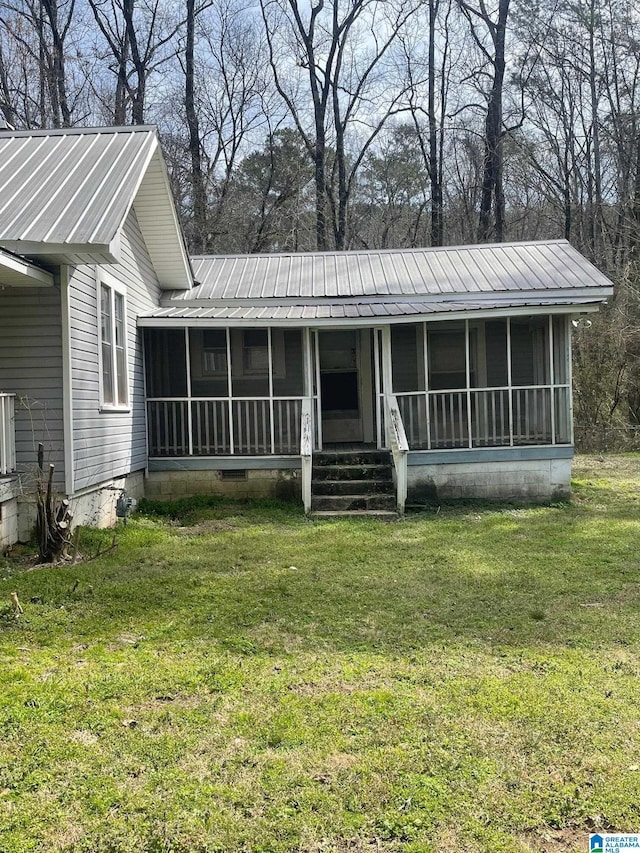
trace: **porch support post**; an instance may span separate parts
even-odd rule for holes
[[[192,403],[191,373],[190,352],[190,344],[189,327],[185,327],[185,344],[186,360],[187,382],[187,418],[188,440],[188,455],[193,457],[193,426]]]
[[[391,334],[391,328],[389,324],[382,327],[382,378],[383,392],[385,397],[393,392],[393,386]]]
[[[374,370],[375,390],[376,412],[376,427],[377,449],[383,449],[383,443],[382,428],[383,408],[381,404],[381,386],[380,363],[380,329],[375,327],[373,328],[374,345]]]
[[[465,318],[465,365],[466,381],[467,413],[468,447],[472,448],[472,422],[470,380],[470,339],[469,320]]]
[[[227,361],[227,373],[228,395],[228,410],[229,436],[230,454],[234,454],[234,434],[232,400],[232,373],[231,350],[230,330],[228,326],[225,331],[226,335]]]
[[[424,365],[425,387],[425,412],[426,420],[427,442],[427,449],[431,450],[431,432],[430,409],[429,382],[429,363],[428,340],[428,335],[427,322],[422,322],[423,332],[423,349]]]
[[[572,447],[574,446],[574,416],[573,393],[573,387],[572,340],[572,328],[570,315],[566,315],[565,322],[565,356],[567,364],[567,374],[569,401],[570,442]]]
[[[550,414],[551,418],[551,440],[552,446],[556,444],[555,406],[555,394],[556,396],[555,385],[554,356],[554,342],[553,315],[548,315],[548,330],[549,368],[551,408]]]
[[[381,328],[382,366],[382,410],[386,419],[388,415],[387,399],[393,392],[392,352],[391,341],[391,329],[390,325],[386,325]],[[389,426],[385,421],[385,429],[383,435],[383,445],[387,446],[387,439]]]
[[[317,397],[316,406],[317,432],[318,448],[321,452],[323,446],[322,427],[322,404],[321,381],[319,343],[319,330],[313,330],[315,345],[315,366]]]
[[[304,396],[309,400],[309,413],[311,420],[311,433],[312,437],[316,434],[313,428],[313,423],[315,416],[313,404],[314,397],[313,390],[313,367],[311,337],[311,331],[308,327],[304,327],[302,331],[303,337],[303,364],[304,386]],[[312,438],[312,445],[314,443]]]
[[[268,349],[268,364],[269,396],[270,428],[270,433],[271,453],[275,454],[275,436],[274,413],[273,386],[273,359],[272,336],[272,330],[269,326],[267,330],[268,335],[267,339]]]
[[[514,446],[513,411],[512,371],[511,335],[511,318],[507,316],[507,373],[509,422],[509,442],[510,446]]]

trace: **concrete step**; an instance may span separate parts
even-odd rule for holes
[[[378,494],[352,494],[350,495],[317,495],[312,497],[311,506],[312,512],[321,511],[337,511],[341,512],[358,510],[363,511],[377,511],[381,510],[396,511],[396,495]]]
[[[313,460],[314,462],[312,474],[312,480],[391,480],[392,476],[392,469],[390,464],[337,464],[315,465],[316,457],[314,454]]]
[[[345,511],[327,510],[322,510],[318,511],[313,511],[310,515],[311,518],[322,520],[323,519],[330,520],[344,518],[369,518],[377,520],[392,521],[396,521],[399,517],[397,512],[384,510],[349,510]]]
[[[356,480],[344,479],[330,480],[319,479],[312,483],[312,493],[314,496],[319,495],[357,495],[364,494],[368,495],[379,494],[391,494],[395,495],[395,487],[391,479],[375,480]]]
[[[313,458],[314,464],[321,465],[359,465],[382,464],[390,464],[391,459],[389,451],[379,450],[355,450],[351,451],[319,451],[314,453]]]

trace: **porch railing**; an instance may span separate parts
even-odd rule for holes
[[[407,477],[407,456],[409,448],[401,413],[398,405],[398,401],[394,395],[385,395],[385,422],[387,437],[387,442],[391,450],[394,468],[394,477],[396,486],[397,504],[397,509],[400,514],[404,513],[407,495],[408,482]]]
[[[300,451],[302,406],[304,398],[180,398],[153,398],[147,400],[147,420],[150,457],[234,455],[298,455]]]
[[[15,471],[16,467],[15,434],[15,394],[0,393],[0,476],[5,476]]]
[[[571,443],[570,390],[567,386],[534,386],[514,388],[494,388],[404,393],[396,393],[399,411],[402,417],[410,450],[553,444]]]

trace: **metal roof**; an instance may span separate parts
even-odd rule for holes
[[[24,256],[39,259],[51,264],[116,263],[121,260],[120,234],[127,217],[133,206],[161,287],[167,289],[189,288],[192,283],[191,269],[155,127],[135,126],[119,128],[73,128],[33,131],[0,131],[0,245]]]
[[[114,239],[132,202],[142,175],[157,145],[156,131],[151,126],[113,129],[74,129],[13,132],[0,132],[0,242],[31,242],[57,244],[110,244]]]
[[[228,256],[201,256],[192,258],[194,276],[198,285],[186,293],[172,295],[172,301],[203,302],[216,299],[224,304],[241,299],[255,302],[272,299],[347,299],[383,296],[427,296],[447,299],[458,294],[479,296],[507,292],[527,292],[603,288],[610,292],[611,282],[592,264],[565,240],[422,249],[386,250],[299,254]]]
[[[466,315],[470,313],[487,314],[529,313],[543,310],[565,312],[570,310],[581,311],[597,310],[600,301],[585,297],[577,298],[544,296],[546,297],[521,299],[513,298],[493,300],[489,305],[486,300],[460,301],[382,301],[365,303],[354,301],[334,302],[300,305],[262,304],[254,307],[244,304],[214,305],[207,307],[190,305],[186,302],[156,309],[138,319],[139,326],[157,326],[241,323],[249,323],[253,325],[296,322],[303,325],[320,321],[344,320],[353,321],[379,320],[406,322],[410,318],[439,315]]]

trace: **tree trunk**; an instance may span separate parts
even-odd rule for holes
[[[191,179],[193,202],[193,239],[197,244],[197,251],[205,252],[207,248],[207,215],[206,194],[202,169],[202,151],[198,116],[195,104],[194,61],[195,0],[187,0],[186,38],[185,55],[185,101],[186,115],[189,133],[189,148],[191,163]]]
[[[436,72],[435,65],[435,26],[438,13],[439,0],[429,0],[429,33],[428,56],[428,114],[429,136],[429,159],[428,168],[431,197],[431,246],[439,246],[443,245],[443,196],[440,175],[438,151],[438,127],[435,106]]]
[[[502,104],[505,64],[505,47],[506,27],[510,0],[499,0],[498,19],[495,24],[486,19],[490,29],[494,46],[493,69],[493,79],[487,107],[485,131],[482,190],[478,232],[479,242],[486,242],[490,237],[498,242],[504,240],[504,221],[505,211],[503,185],[503,165]],[[492,233],[491,220],[492,207],[494,212],[495,226]]]

